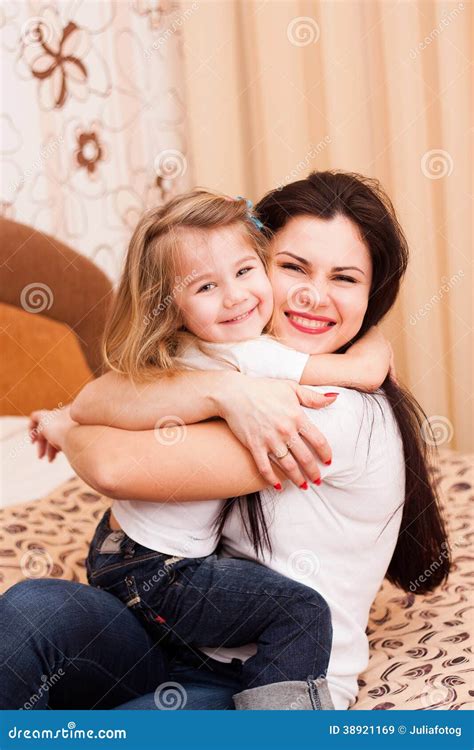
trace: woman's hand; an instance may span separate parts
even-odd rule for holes
[[[236,373],[229,373],[224,384],[214,398],[220,415],[226,422],[234,434],[251,453],[261,475],[277,489],[281,489],[280,479],[282,474],[291,479],[300,488],[308,478],[313,483],[320,483],[320,473],[316,456],[324,463],[329,464],[331,460],[331,450],[325,438],[317,428],[307,417],[301,407],[322,408],[333,403],[338,394],[325,396],[302,386],[293,381],[264,378],[252,378]]]
[[[43,458],[46,454],[49,462],[54,460],[58,452],[62,451],[65,437],[70,428],[78,424],[70,418],[70,404],[65,407],[52,410],[36,410],[30,414],[29,433],[31,442],[37,444],[38,458]]]

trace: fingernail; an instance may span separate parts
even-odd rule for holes
[[[322,478],[318,478],[312,481],[314,482],[314,483],[319,486],[320,485],[322,480],[320,479]]]
[[[329,461],[323,462],[326,464],[324,465],[330,466],[332,462],[332,459],[327,460]]]
[[[282,488],[282,487],[281,483],[277,482],[279,483],[274,484],[274,488],[277,490],[281,490]]]
[[[329,398],[330,397],[336,397],[340,394],[339,393],[335,393],[330,392],[322,394],[324,395],[324,396]]]
[[[300,485],[300,488],[306,490],[308,489],[308,485],[306,481],[304,482]]]

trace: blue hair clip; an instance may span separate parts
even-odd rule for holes
[[[247,212],[249,220],[255,225],[255,227],[261,231],[264,229],[264,225],[253,213],[253,203],[250,199],[246,199],[242,196],[237,196],[235,200],[245,200],[247,207]]]

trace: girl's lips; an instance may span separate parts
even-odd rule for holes
[[[223,324],[229,325],[230,324],[238,324],[247,320],[253,313],[257,308],[258,306],[257,304],[255,307],[245,313],[241,314],[240,316],[236,316],[235,318],[220,322]]]
[[[285,312],[285,315],[291,325],[298,330],[305,333],[314,334],[321,334],[326,332],[333,328],[336,323],[326,318],[322,318],[310,316],[307,314],[300,314]]]

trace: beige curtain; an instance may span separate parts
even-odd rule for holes
[[[393,199],[411,246],[411,263],[399,302],[384,326],[395,348],[400,379],[411,388],[429,416],[439,444],[472,451],[472,374],[471,177],[470,108],[472,103],[471,58],[472,4],[465,2],[367,0],[363,2],[286,0],[181,2],[182,9],[194,9],[183,26],[186,98],[196,182],[256,199],[268,189],[304,176],[313,169],[338,168],[357,171],[380,179]]]

